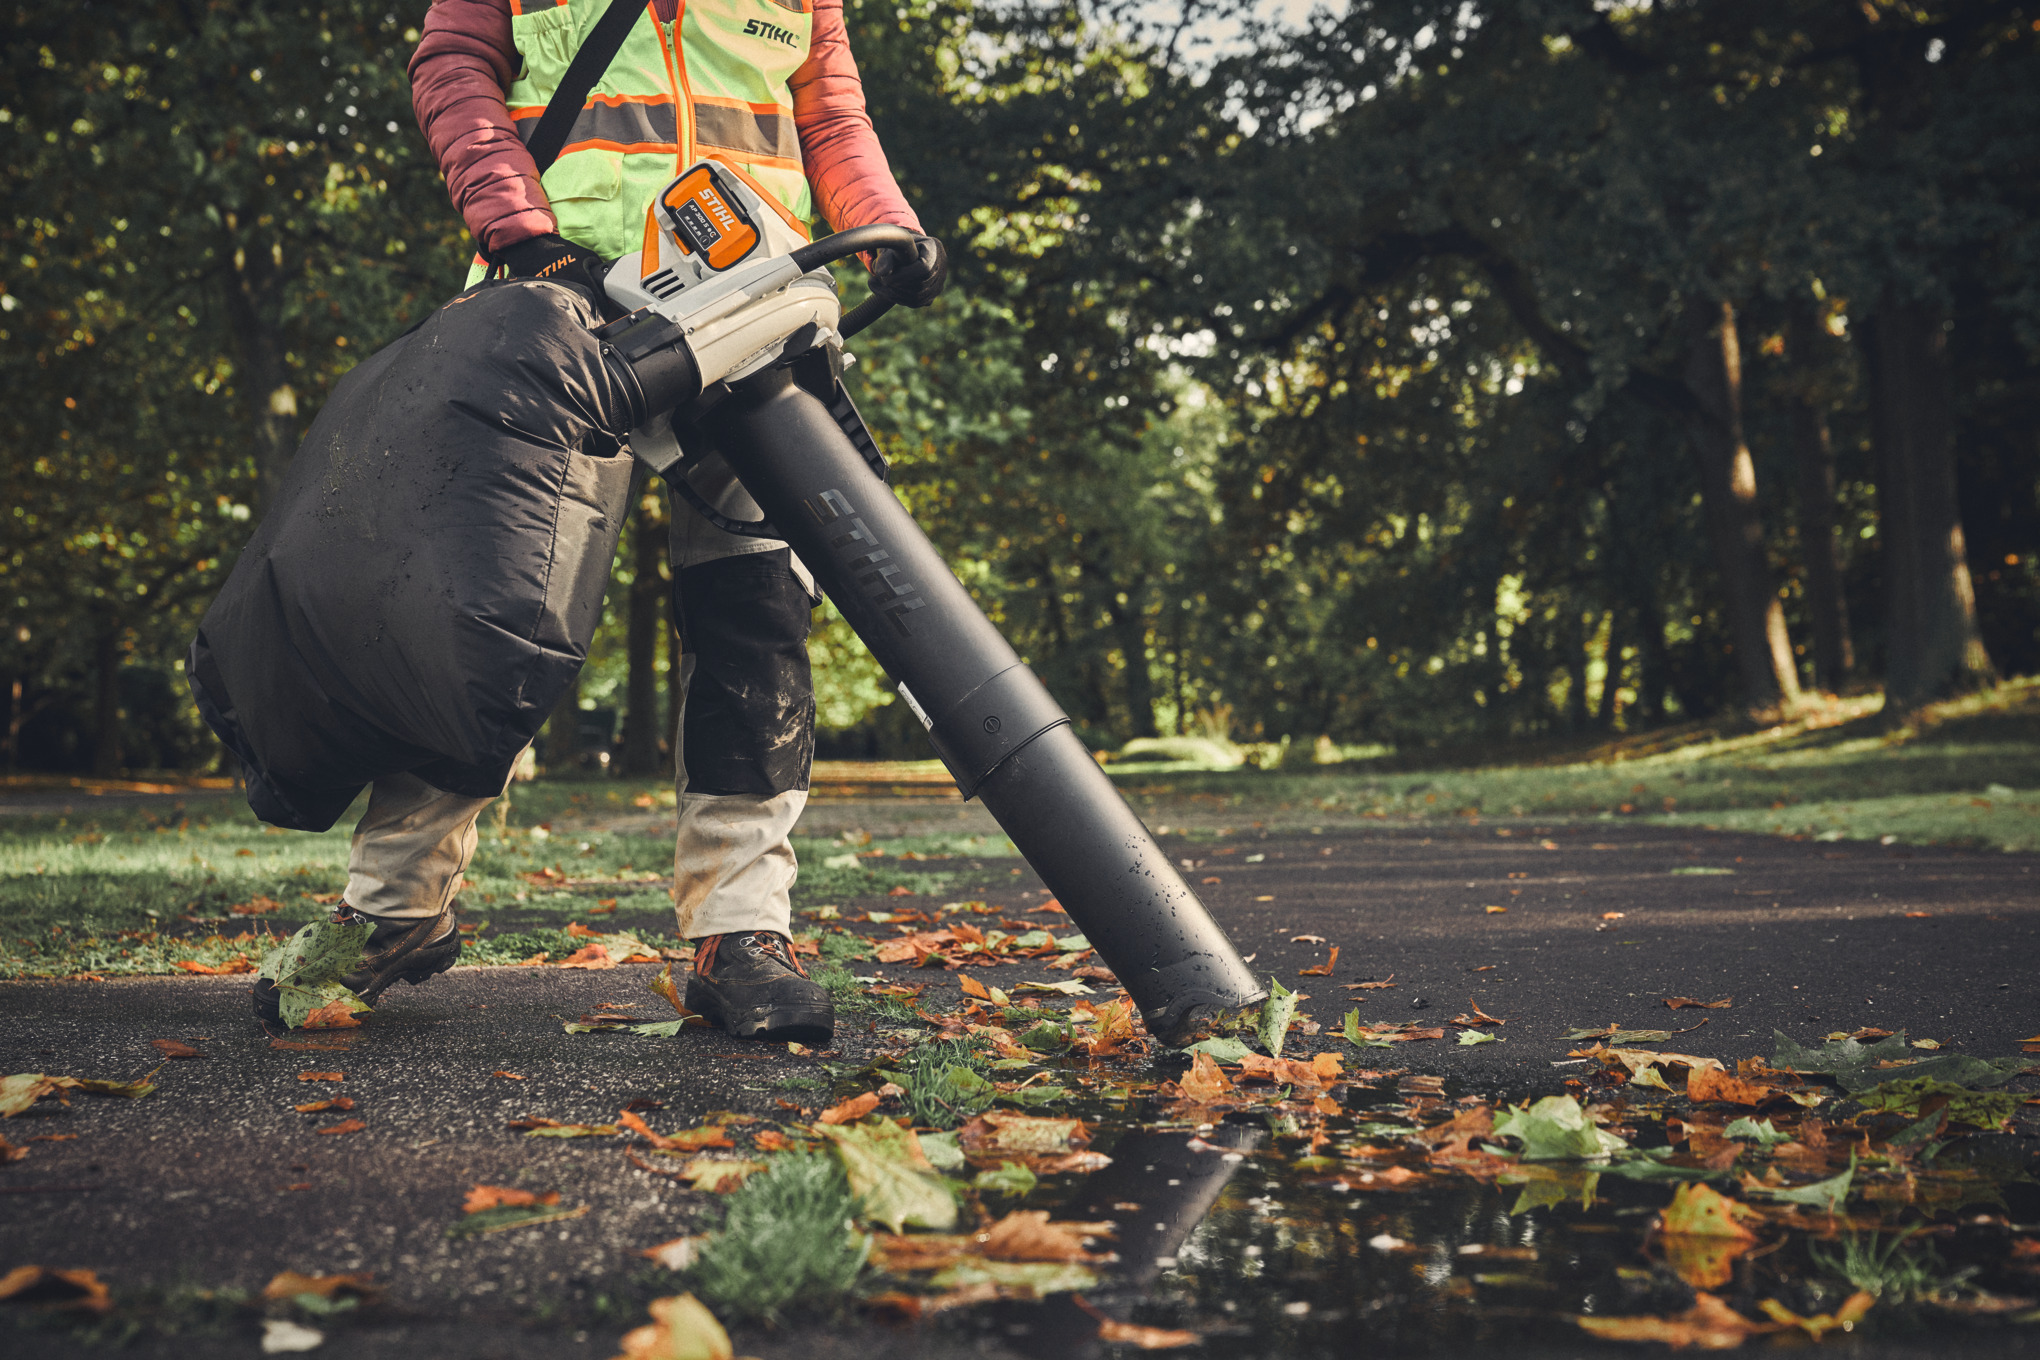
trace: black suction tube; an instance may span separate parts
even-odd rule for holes
[[[1235,949],[1072,730],[1068,718],[976,604],[890,489],[877,479],[822,400],[797,383],[790,368],[776,367],[740,383],[699,422],[781,535],[791,544],[919,716],[966,797],[979,797],[1134,999],[1150,1032],[1168,1044],[1189,1042],[1212,1013],[1256,1003],[1265,994]]]

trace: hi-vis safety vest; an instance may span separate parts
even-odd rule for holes
[[[680,0],[675,21],[661,24],[649,2],[576,119],[559,156],[541,179],[563,237],[612,260],[641,247],[646,207],[673,177],[701,158],[712,157],[750,177],[804,239],[814,208],[797,137],[789,80],[809,56],[813,0]],[[607,0],[511,0],[513,38],[524,67],[505,99],[522,135],[529,139],[570,62],[607,7]]]

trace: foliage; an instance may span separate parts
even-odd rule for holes
[[[916,1047],[904,1068],[907,1100],[916,1125],[950,1130],[989,1109],[998,1095],[989,1077],[989,1062],[973,1043],[963,1040],[936,1040]]]

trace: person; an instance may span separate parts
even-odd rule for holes
[[[872,292],[897,303],[925,307],[944,289],[948,262],[902,195],[871,125],[839,0],[650,0],[577,117],[560,155],[541,177],[524,143],[608,0],[434,0],[409,67],[416,117],[479,250],[469,284],[492,271],[577,288],[601,306],[607,265],[639,247],[651,199],[685,167],[708,157],[748,177],[799,231],[817,215],[837,230],[888,222],[916,232],[915,249],[879,252],[869,263]],[[804,807],[813,753],[815,706],[805,644],[817,598],[811,577],[784,542],[727,534],[675,497],[671,533],[675,615],[681,632],[680,713],[674,741],[678,823],[673,889],[679,933],[697,945],[685,1003],[735,1036],[826,1041],[834,1027],[829,996],[800,966],[790,941],[790,891],[798,868],[789,835]],[[377,780],[352,842],[345,907],[374,923],[362,967],[345,981],[371,995],[399,979],[416,984],[452,966],[460,951],[452,904],[478,840],[476,821],[491,799],[455,795],[407,773]],[[689,485],[725,517],[763,518],[727,468],[714,455],[688,464]]]

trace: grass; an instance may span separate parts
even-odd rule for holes
[[[847,1295],[862,1270],[870,1249],[870,1240],[853,1229],[857,1202],[835,1157],[826,1153],[788,1152],[774,1156],[768,1170],[749,1178],[730,1196],[723,1229],[707,1238],[691,1278],[697,1292],[721,1317],[776,1323],[788,1310],[828,1311]]]
[[[1115,774],[1152,826],[1199,837],[1249,825],[1277,828],[1517,819],[1539,822],[1618,819],[1807,837],[2040,849],[2040,679],[2015,681],[1887,723],[1875,697],[1830,702],[1763,730],[1703,725],[1495,753],[1504,762],[1407,752],[1306,770]],[[321,911],[342,886],[354,811],[326,834],[284,832],[258,824],[236,797],[196,795],[168,806],[102,805],[86,815],[0,818],[0,978],[165,973],[185,963],[211,968],[250,958]],[[648,943],[670,942],[671,788],[648,781],[522,783],[488,813],[462,902],[468,917],[485,921],[468,961],[513,963],[543,950],[560,957],[568,922],[636,933]],[[802,866],[794,903],[799,910],[906,889],[925,898],[958,895],[1011,866],[1014,847],[1000,834],[957,834],[955,803],[927,799],[925,834],[795,839]]]
[[[1253,820],[1269,826],[1324,825],[1370,820],[1418,822],[1506,817],[1561,820],[1622,818],[1778,834],[1967,845],[2013,850],[2040,848],[2040,679],[2028,679],[1922,710],[1901,726],[1888,725],[1875,698],[1837,701],[1811,708],[1792,721],[1755,731],[1698,725],[1523,754],[1499,747],[1505,765],[1440,756],[1436,765],[1408,756],[1302,773],[1247,770],[1153,778],[1121,774],[1121,785],[1152,823],[1176,823],[1194,832]]]

